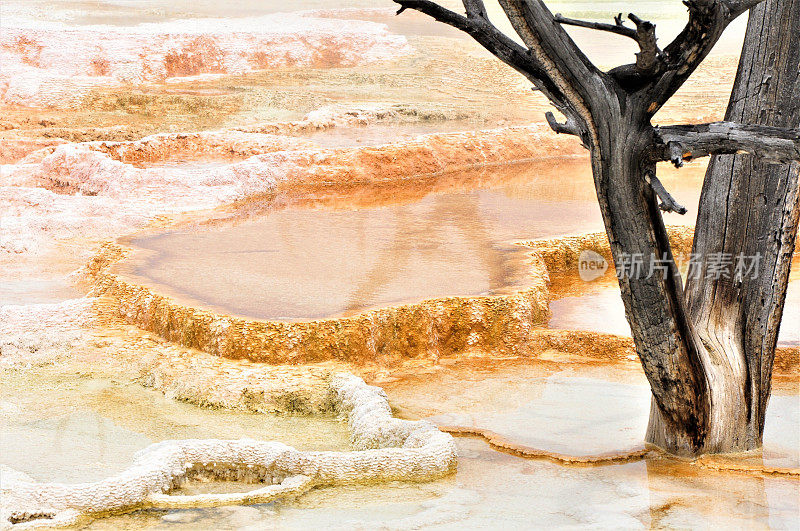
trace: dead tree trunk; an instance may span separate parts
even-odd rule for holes
[[[800,213],[798,194],[799,163],[769,165],[750,156],[723,155],[712,157],[700,200],[693,254],[699,258],[697,272],[689,277],[686,290],[688,311],[695,330],[707,351],[702,361],[705,373],[717,384],[711,387],[711,429],[705,451],[743,451],[760,447],[763,433],[765,413],[770,393],[773,362]],[[751,11],[744,45],[734,88],[725,120],[796,129],[800,124],[800,0],[768,0]],[[702,273],[712,267],[708,260],[736,256],[753,257],[758,272],[707,279]],[[664,436],[652,430],[650,439],[658,444]]]
[[[653,412],[647,440],[672,452],[686,455],[742,448],[732,431],[717,424],[720,400],[726,399],[727,391],[721,391],[708,362],[715,355],[695,329],[696,313],[689,313],[678,268],[673,259],[660,210],[686,212],[663,187],[656,176],[656,163],[667,159],[680,167],[684,160],[712,154],[748,152],[774,162],[800,160],[800,130],[726,122],[693,126],[652,127],[651,118],[701,63],[731,21],[762,0],[688,0],[689,20],[681,34],[662,51],[656,44],[655,25],[629,14],[635,28],[626,26],[620,14],[612,25],[580,21],[553,16],[541,0],[498,0],[524,47],[502,33],[488,20],[482,0],[462,0],[467,15],[455,13],[427,0],[394,0],[404,9],[413,8],[468,33],[489,51],[527,77],[566,116],[566,123],[558,123],[550,112],[546,118],[556,132],[577,135],[589,150],[598,199],[620,279],[623,302],[641,362],[653,392]],[[602,72],[591,63],[562,28],[566,23],[611,32],[634,39],[640,47],[635,63]],[[698,305],[691,308],[702,313]]]

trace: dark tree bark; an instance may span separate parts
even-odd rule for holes
[[[742,449],[733,432],[718,424],[721,392],[708,360],[716,356],[694,327],[702,311],[698,305],[687,306],[680,274],[673,258],[660,210],[684,211],[656,178],[656,163],[667,159],[680,166],[684,160],[709,154],[747,152],[777,161],[798,159],[798,132],[774,127],[726,122],[693,126],[653,128],[651,118],[700,65],[729,23],[762,0],[688,0],[689,20],[683,31],[663,51],[656,46],[655,26],[629,14],[635,28],[627,28],[619,15],[614,24],[601,25],[553,16],[541,0],[498,0],[524,46],[502,34],[488,21],[482,0],[463,0],[466,16],[453,12],[427,0],[395,0],[403,9],[415,9],[466,32],[488,50],[527,77],[568,120],[560,125],[551,114],[546,119],[556,132],[578,135],[589,150],[598,200],[618,271],[633,256],[659,263],[646,274],[627,273],[620,276],[620,289],[636,347],[653,394],[653,410],[647,440],[669,451],[685,455]],[[562,24],[577,25],[620,34],[636,40],[640,49],[635,63],[602,72],[589,61],[564,30]],[[797,17],[789,23],[797,31]],[[782,279],[763,280],[765,285]]]
[[[708,451],[749,450],[761,446],[766,408],[770,393],[772,367],[800,214],[798,195],[799,163],[768,164],[754,157],[726,155],[712,158],[701,194],[693,253],[701,258],[699,271],[708,270],[710,256],[758,256],[758,274],[704,279],[689,278],[687,285],[688,311],[696,332],[706,347],[706,353],[702,360],[704,371],[720,384],[711,387],[711,431],[705,446]],[[800,123],[800,0],[769,0],[751,10],[744,46],[734,87],[725,120],[769,126],[798,129]],[[658,444],[662,436],[654,431],[650,438]]]

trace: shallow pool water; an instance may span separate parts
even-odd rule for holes
[[[167,398],[160,392],[146,389],[123,378],[119,379],[89,375],[79,367],[66,370],[57,363],[53,368],[43,367],[21,370],[4,370],[0,384],[0,463],[24,472],[39,481],[79,482],[99,480],[121,471],[131,465],[134,454],[154,442],[173,439],[207,438],[276,440],[305,450],[349,449],[349,435],[345,424],[332,418],[270,415],[201,408]]]
[[[146,252],[126,271],[162,291],[197,304],[248,317],[293,320],[347,315],[370,308],[412,302],[430,298],[504,293],[525,286],[528,252],[513,242],[603,229],[587,161],[549,161],[488,168],[422,181],[413,180],[387,190],[376,189],[358,194],[332,194],[330,190],[306,191],[302,201],[293,201],[291,191],[284,198],[274,199],[275,209],[238,224],[196,227],[133,239],[130,243]],[[690,206],[696,203],[703,167],[695,164],[676,177],[676,172],[665,169],[664,180],[676,186],[675,193]],[[438,186],[436,181],[458,180],[454,186]],[[673,214],[669,222],[688,221]]]
[[[439,371],[411,376],[383,384],[395,407],[404,415],[416,418],[426,418],[440,425],[475,426],[493,431],[519,444],[571,455],[590,455],[624,450],[642,444],[650,409],[650,387],[638,364],[583,366],[577,365],[566,369],[524,360],[486,361],[464,360]],[[775,466],[800,467],[800,389],[796,386],[774,392],[768,408],[764,440],[764,461]]]
[[[581,281],[578,276],[578,271],[563,276],[572,278],[565,282],[573,284],[565,290],[568,294],[550,302],[552,316],[547,325],[552,328],[595,331],[630,336],[630,327],[625,317],[625,313],[616,279],[611,271],[606,277],[589,283]],[[792,267],[793,271],[788,286],[782,321],[778,340],[780,345],[800,345],[800,271],[800,260],[795,260]],[[583,288],[579,294],[578,287]]]
[[[203,528],[251,530],[268,528],[285,529],[466,529],[594,528],[606,529],[692,528],[702,521],[711,529],[771,528],[795,530],[800,523],[798,516],[799,483],[792,480],[711,474],[698,475],[689,467],[659,462],[640,462],[604,467],[567,469],[548,462],[528,461],[491,450],[483,441],[459,439],[459,472],[457,476],[429,484],[403,484],[369,487],[346,487],[313,491],[293,503],[231,508],[146,513],[95,521],[88,529],[196,529]]]
[[[315,490],[295,500],[248,507],[170,511],[147,511],[93,522],[89,529],[147,528],[302,529],[319,526],[328,529],[439,529],[579,527],[608,528],[693,527],[702,521],[712,528],[764,528],[793,529],[800,525],[800,482],[795,480],[706,471],[681,462],[657,459],[617,465],[567,467],[545,461],[523,459],[495,451],[478,439],[458,438],[459,466],[457,475],[430,483],[339,487]],[[529,363],[511,362],[506,364],[453,366],[429,376],[419,376],[385,386],[393,405],[408,414],[449,422],[471,422],[529,444],[567,452],[590,453],[623,449],[640,442],[646,422],[649,392],[641,374],[629,367],[560,371]],[[796,395],[775,394],[769,408],[763,462],[780,466],[797,466],[800,430]]]

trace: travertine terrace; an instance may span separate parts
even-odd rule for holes
[[[409,51],[406,40],[401,36],[389,34],[384,26],[364,21],[351,21],[347,24],[315,17],[311,13],[270,15],[233,24],[229,21],[210,19],[186,23],[142,24],[132,29],[114,29],[101,26],[70,29],[56,23],[5,28],[0,43],[4,67],[3,82],[0,88],[3,103],[31,107],[76,107],[93,88],[166,81],[195,75],[205,79],[214,76],[240,74],[265,69],[292,66],[314,68],[344,66],[380,61]]]
[[[550,527],[681,527],[698,513],[729,526],[797,526],[798,465],[795,445],[798,348],[781,342],[775,362],[775,403],[764,452],[733,463],[720,458],[677,463],[640,444],[648,390],[630,337],[605,330],[549,328],[555,304],[616,287],[614,268],[588,177],[586,151],[574,137],[554,134],[543,121],[549,103],[527,81],[460,35],[415,16],[395,17],[392,3],[351,0],[336,6],[315,0],[213,3],[185,0],[136,2],[8,0],[0,33],[0,365],[0,420],[5,436],[0,459],[0,530],[97,524],[119,529],[311,527],[414,529],[434,525],[482,528],[537,522]],[[134,242],[174,231],[212,231],[296,209],[312,222],[316,213],[396,209],[456,193],[475,194],[473,210],[447,223],[465,223],[473,211],[506,226],[518,219],[494,203],[499,195],[520,212],[535,204],[543,231],[501,240],[522,257],[524,273],[499,290],[409,300],[309,319],[263,319],[228,311],[133,273],[148,254]],[[735,70],[741,30],[736,28],[724,46],[656,117],[661,124],[720,120]],[[663,179],[692,208],[699,194],[704,165]],[[691,253],[693,222],[673,214],[666,218],[673,247],[679,255]],[[608,272],[594,283],[580,281],[576,273],[582,251],[593,251],[608,262]],[[646,8],[667,32],[677,29],[682,11],[664,0]],[[574,36],[600,56],[630,55],[634,50],[601,43],[579,28]],[[442,230],[436,242],[423,231],[409,235],[435,260],[438,243],[461,235]],[[596,437],[583,415],[594,410],[606,434]],[[561,2],[563,13],[596,8]],[[483,245],[475,253],[499,243],[481,234]],[[285,226],[287,240],[303,231]],[[790,320],[800,311],[786,304]]]
[[[328,452],[302,452],[278,442],[204,440],[164,441],[139,452],[130,468],[118,475],[99,482],[78,485],[38,484],[25,475],[7,467],[3,467],[3,505],[0,524],[5,528],[29,528],[73,525],[94,514],[145,508],[191,508],[238,504],[266,503],[282,497],[300,495],[314,487],[363,482],[383,482],[395,480],[430,480],[452,472],[456,464],[456,450],[452,438],[427,421],[406,421],[393,418],[384,392],[378,388],[368,386],[359,378],[345,373],[331,376],[330,384],[336,409],[347,418],[355,451],[346,453]],[[202,476],[244,480],[256,483],[268,483],[265,487],[237,494],[173,495],[168,493],[184,482]]]

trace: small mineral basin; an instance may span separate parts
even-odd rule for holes
[[[514,241],[602,230],[602,222],[587,161],[562,159],[488,168],[388,185],[356,194],[340,190],[291,191],[272,199],[262,214],[243,221],[188,228],[132,239],[131,245],[145,251],[127,267],[128,273],[155,290],[224,313],[269,320],[303,320],[346,316],[372,308],[399,305],[432,298],[502,294],[526,287],[529,250]],[[704,166],[692,165],[674,180],[675,172],[665,169],[663,177],[677,196],[693,209],[696,204]],[[668,223],[692,222],[671,213]]]

